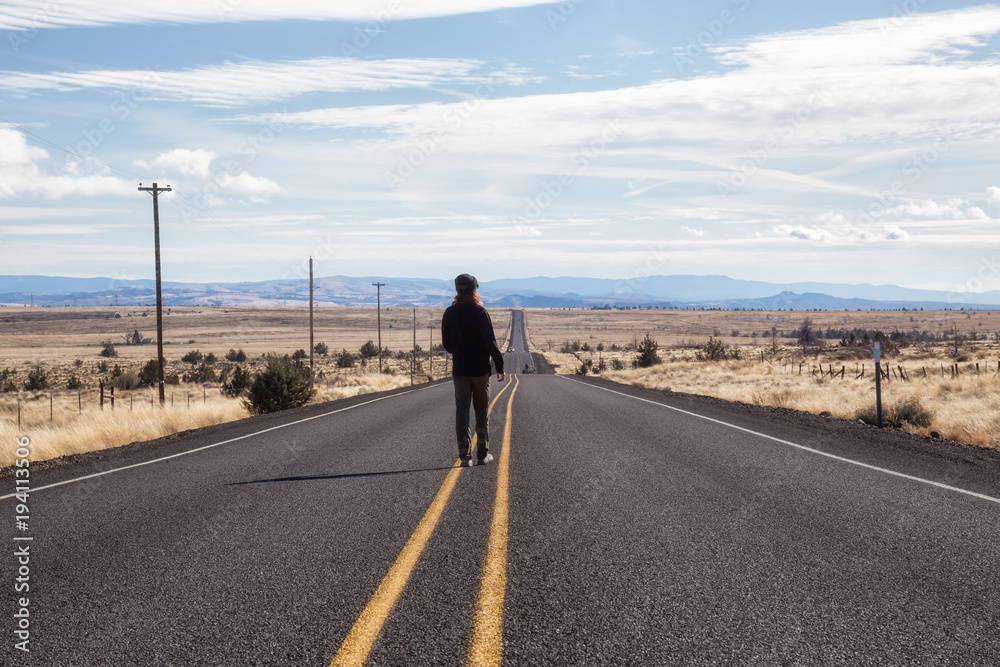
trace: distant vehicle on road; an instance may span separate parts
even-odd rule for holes
[[[507,350],[507,352],[514,352],[515,350],[513,346],[509,346]]]

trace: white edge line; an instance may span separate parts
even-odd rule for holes
[[[726,422],[651,400],[634,396],[621,392],[557,375],[557,377],[573,382],[665,408],[687,415],[732,428],[750,434],[802,450],[847,463],[918,482],[1000,504],[1000,498],[994,497],[888,469],[832,454],[742,427]]]
[[[428,386],[366,401],[358,404],[258,431],[241,436],[162,457],[84,476],[29,489],[29,494],[39,491],[106,475],[128,469],[147,465],[183,456],[252,437],[317,419],[334,415],[346,411],[384,400],[422,391],[434,388],[439,385]],[[0,500],[16,497],[17,492],[0,496]]]

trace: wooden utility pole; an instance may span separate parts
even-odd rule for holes
[[[433,335],[434,325],[433,323],[429,325],[429,347],[428,351],[429,365],[429,374],[432,379],[433,377]]]
[[[413,312],[413,345],[411,353],[411,386],[413,386],[414,382],[415,365],[416,357],[416,310],[414,307]]]
[[[385,285],[384,283],[376,282],[371,284],[377,287],[377,307],[378,329],[379,362],[379,373],[382,373],[382,353],[381,336],[380,313],[381,312],[380,305],[380,288]]]
[[[156,294],[157,336],[158,370],[159,402],[162,407],[165,403],[164,360],[163,349],[162,304],[161,273],[158,208],[158,193],[172,191],[170,185],[161,189],[155,181],[151,187],[142,187],[141,182],[138,190],[149,192],[153,198],[154,226],[155,268]]]
[[[314,336],[313,295],[313,258],[309,257],[309,318],[310,340],[310,387],[313,387],[314,377]]]

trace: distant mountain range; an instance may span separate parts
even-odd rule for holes
[[[722,276],[656,276],[628,281],[573,277],[506,279],[484,282],[479,291],[487,305],[506,307],[578,308],[651,306],[656,307],[748,309],[970,309],[1000,309],[1000,291],[958,295],[942,291],[914,289],[890,285],[814,283],[806,282],[780,285],[763,282],[738,280]],[[155,305],[155,282],[149,279],[129,280],[21,275],[0,277],[0,303],[12,305],[61,306]],[[452,280],[379,277],[332,276],[314,279],[314,300],[318,305],[369,306],[376,304],[375,282],[386,283],[381,292],[382,304],[393,306],[439,306],[449,304],[454,293]],[[307,279],[230,283],[199,283],[163,282],[164,305],[177,306],[212,305],[248,305],[295,306],[308,304],[309,288]]]

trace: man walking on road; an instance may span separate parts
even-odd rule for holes
[[[490,396],[491,356],[494,363],[498,381],[503,382],[505,378],[503,357],[496,343],[492,322],[477,293],[478,283],[474,276],[462,274],[455,279],[456,295],[451,306],[446,309],[442,321],[442,344],[446,351],[453,355],[453,377],[456,405],[456,429],[461,465],[486,464],[494,459],[489,453],[488,410]],[[470,402],[475,410],[477,442],[477,458],[473,459],[471,448],[470,415]]]

